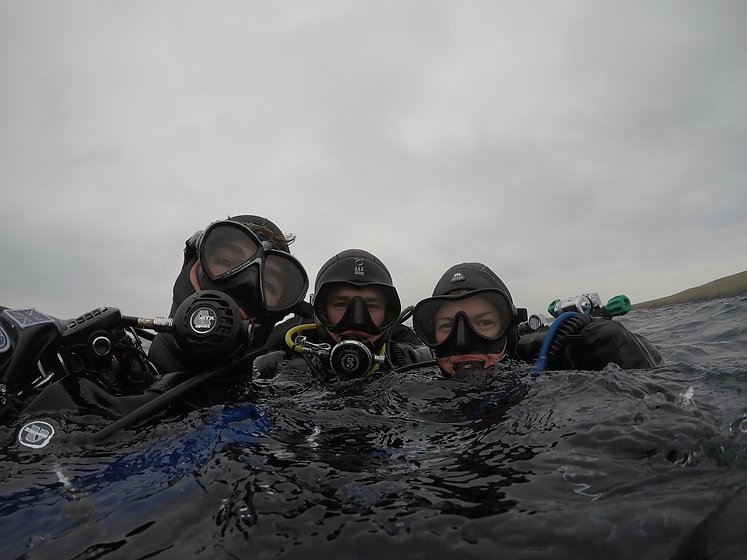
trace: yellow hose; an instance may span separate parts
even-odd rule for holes
[[[295,344],[294,340],[294,336],[300,332],[317,328],[316,324],[302,324],[288,330],[285,336],[285,344],[295,352],[302,352],[305,346],[301,345]],[[366,375],[370,375],[376,372],[379,368],[380,365],[377,361],[367,373]],[[384,344],[379,352],[379,356],[384,356],[386,353],[386,344]]]
[[[304,346],[295,344],[294,339],[293,339],[296,334],[302,331],[316,329],[316,324],[302,324],[292,328],[286,333],[285,338],[285,342],[288,347],[295,352],[299,352],[303,351]]]

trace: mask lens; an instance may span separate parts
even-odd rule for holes
[[[250,230],[238,224],[218,223],[208,228],[205,233],[200,248],[200,262],[205,273],[213,280],[227,276],[241,266],[251,261],[259,251],[260,247],[258,239]]]
[[[315,298],[314,303],[315,314],[322,324],[332,332],[343,332],[347,330],[358,330],[372,334],[379,334],[394,324],[399,316],[401,305],[396,291],[393,286],[381,284],[357,284],[349,282],[334,282],[324,284]]]
[[[308,280],[304,269],[296,259],[289,255],[273,250],[266,257],[263,268],[262,277],[262,288],[266,310],[271,311],[281,311],[290,308],[302,300],[308,287]]]
[[[417,304],[413,314],[413,325],[418,336],[429,346],[434,347],[448,338],[455,326],[457,313],[462,312],[476,334],[486,340],[496,340],[503,337],[513,322],[513,315],[510,302],[505,294],[499,290],[488,289],[469,292],[455,296],[438,296],[424,300]]]

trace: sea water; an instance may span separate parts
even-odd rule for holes
[[[529,366],[507,366],[492,376],[472,375],[456,380],[443,378],[432,368],[323,387],[304,371],[284,370],[274,379],[255,380],[237,402],[195,412],[185,419],[123,432],[113,441],[93,446],[57,445],[36,454],[9,444],[0,453],[0,558],[253,558],[390,558],[665,559],[746,557],[747,479],[747,297],[735,297],[652,310],[635,310],[619,320],[654,343],[664,356],[665,364],[652,370],[622,370],[612,364],[600,372],[550,372],[533,375]],[[78,426],[88,419],[70,418],[61,428]]]

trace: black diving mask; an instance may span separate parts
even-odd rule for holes
[[[349,282],[335,282],[322,285],[314,300],[314,308],[315,314],[320,323],[331,333],[339,334],[349,331],[357,331],[371,335],[378,335],[382,333],[396,322],[399,316],[401,306],[399,298],[393,286],[378,284],[357,284]],[[378,306],[383,307],[383,321],[378,326],[373,320],[370,309],[374,309]],[[334,323],[329,314],[335,314],[336,309],[344,310],[342,317]],[[370,289],[369,293],[357,295],[363,289]]]
[[[463,354],[497,354],[504,351],[508,332],[511,327],[517,323],[518,313],[507,295],[501,290],[489,288],[465,292],[457,295],[434,296],[418,303],[413,312],[413,324],[415,332],[426,345],[433,349],[439,358]]]
[[[253,318],[286,314],[305,297],[308,287],[308,277],[303,267],[297,259],[274,246],[270,241],[260,238],[245,224],[233,221],[219,221],[207,227],[197,240],[197,251],[201,272],[200,284],[203,288],[214,289],[230,295]]]

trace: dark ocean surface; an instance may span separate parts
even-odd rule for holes
[[[0,558],[68,559],[205,558],[297,559],[416,558],[626,559],[747,558],[747,386],[747,297],[736,297],[631,313],[619,320],[657,345],[666,363],[655,370],[622,370],[612,365],[600,372],[553,372],[533,375],[529,366],[508,366],[487,374],[447,381],[430,368],[329,387],[319,386],[306,372],[284,371],[276,379],[253,382],[242,402],[198,411],[178,422],[122,432],[113,442],[86,447],[53,443],[37,453],[12,445],[14,433],[0,432]],[[57,418],[63,430],[96,423],[96,418]]]

